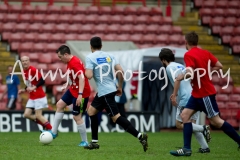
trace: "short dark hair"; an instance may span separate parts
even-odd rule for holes
[[[197,46],[198,44],[198,35],[193,31],[189,33],[188,32],[185,36],[185,39],[189,45],[193,46]]]
[[[159,58],[162,62],[162,60],[166,60],[168,63],[171,62],[175,61],[175,57],[172,51],[173,50],[171,50],[167,48],[162,48],[159,54]]]
[[[64,53],[71,54],[70,48],[69,47],[65,45],[61,45],[56,51],[57,54],[58,52],[62,55],[66,54]]]
[[[102,47],[102,41],[100,37],[92,37],[90,41],[90,44],[93,49],[101,49]]]

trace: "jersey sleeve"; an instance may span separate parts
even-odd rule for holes
[[[209,52],[209,58],[211,67],[214,67],[218,60],[213,54]]]
[[[186,67],[190,67],[194,69],[195,69],[195,65],[194,58],[190,55],[187,53],[184,55],[184,60]]]
[[[90,58],[88,57],[86,57],[85,61],[86,65],[86,69],[92,69],[93,71],[94,67],[93,64]]]

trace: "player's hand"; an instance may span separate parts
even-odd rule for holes
[[[29,92],[31,92],[35,90],[37,88],[34,86],[30,87],[27,87],[26,91],[27,90]]]
[[[25,91],[25,89],[20,89],[18,92],[18,94],[24,93]]]
[[[117,96],[121,96],[122,94],[122,88],[119,88],[118,86],[116,93]]]
[[[76,101],[76,106],[80,106],[82,101],[82,95],[78,95],[78,97]]]
[[[177,100],[177,96],[173,94],[170,96],[170,99],[173,106],[178,106]]]

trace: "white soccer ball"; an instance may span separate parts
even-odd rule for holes
[[[42,132],[40,135],[39,139],[41,143],[46,145],[51,143],[53,139],[52,134],[49,132],[45,131],[46,132]]]

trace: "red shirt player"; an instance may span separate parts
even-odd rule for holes
[[[186,34],[185,38],[186,42],[186,47],[188,51],[184,56],[184,60],[187,68],[185,75],[180,75],[176,80],[183,80],[184,76],[189,77],[192,79],[193,90],[190,98],[186,106],[181,113],[181,117],[184,125],[183,134],[184,140],[184,144],[183,148],[176,151],[171,151],[170,154],[177,156],[189,156],[192,154],[191,147],[191,138],[193,129],[192,124],[190,118],[192,115],[198,111],[202,111],[206,114],[210,121],[213,126],[222,130],[232,139],[237,142],[240,150],[240,137],[233,127],[230,124],[219,117],[219,111],[217,103],[215,98],[216,92],[209,75],[210,75],[214,72],[218,73],[218,70],[222,69],[222,64],[209,52],[203,49],[197,48],[198,42],[198,36],[195,32],[191,32]],[[209,133],[203,133],[210,135],[209,131],[205,131]]]
[[[20,93],[27,91],[29,92],[29,99],[26,105],[26,108],[24,113],[24,117],[34,121],[39,124],[43,126],[44,129],[51,130],[52,128],[51,124],[48,121],[42,114],[42,109],[47,108],[48,108],[47,98],[46,97],[44,92],[42,88],[42,86],[45,82],[42,78],[40,72],[37,72],[37,69],[32,66],[30,66],[30,62],[29,57],[25,56],[24,55],[21,59],[22,65],[24,69],[24,79],[26,83],[26,88],[24,89],[19,90],[19,94]],[[35,110],[35,114],[32,114],[32,110]]]
[[[86,131],[86,127],[85,123],[82,118],[82,115],[85,111],[87,107],[88,102],[88,98],[90,95],[91,91],[89,83],[87,78],[85,78],[84,74],[85,70],[84,66],[81,60],[75,56],[71,55],[71,53],[69,47],[65,45],[62,45],[56,52],[61,61],[67,64],[67,67],[69,74],[68,74],[71,81],[71,84],[69,88],[64,94],[60,100],[58,101],[56,105],[57,109],[55,115],[53,128],[51,132],[52,136],[53,134],[53,138],[57,137],[58,128],[63,118],[64,112],[65,107],[69,105],[73,105],[72,115],[73,113],[73,118],[77,124],[77,128],[80,134],[81,140],[82,140],[79,145],[80,146],[87,146],[88,144]],[[63,87],[64,90],[66,88],[68,84],[66,83]]]

